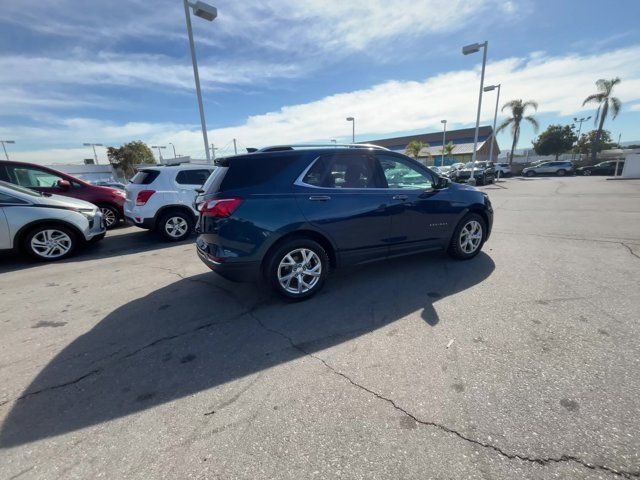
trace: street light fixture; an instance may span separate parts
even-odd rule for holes
[[[441,122],[443,125],[443,136],[442,149],[442,153],[441,166],[444,166],[444,155],[446,139],[446,128],[447,120],[441,120]]]
[[[166,146],[162,145],[152,145],[151,148],[158,148],[159,162],[161,165],[163,161],[162,153],[161,155],[161,149],[166,149]]]
[[[3,148],[5,155],[7,161],[9,161],[9,157],[6,148],[5,144],[15,144],[15,141],[13,140],[0,140],[0,143],[2,143]]]
[[[498,111],[499,102],[501,87],[501,83],[496,85],[492,85],[484,87],[483,91],[488,92],[497,89],[496,103],[495,108],[493,126],[491,138],[490,151],[489,158],[492,163],[493,161],[493,152],[495,140],[496,130],[497,115]]]
[[[98,159],[95,147],[98,146],[104,146],[103,144],[97,143],[83,143],[83,146],[91,146],[93,149],[95,164],[97,165],[98,163]]]
[[[206,124],[201,91],[199,75],[194,42],[189,7],[193,8],[193,14],[208,21],[213,21],[217,16],[217,10],[216,8],[201,1],[197,1],[191,4],[188,0],[183,0],[191,55],[200,116],[203,139],[207,161],[211,164],[211,158],[209,150]]]
[[[478,105],[474,139],[474,146],[472,154],[471,169],[470,177],[468,183],[471,185],[475,185],[476,181],[475,180],[474,171],[477,155],[477,147],[479,130],[479,126],[481,110],[483,90],[484,79],[486,64],[488,45],[488,41],[481,43],[476,43],[465,46],[462,49],[462,54],[467,55],[478,52],[483,47],[483,58],[480,83]]]
[[[353,117],[348,117],[347,116],[346,121],[352,122],[352,143],[355,143],[355,118]]]
[[[168,143],[172,146],[174,155],[174,159],[178,157],[177,156],[175,146],[172,142],[170,142]]]

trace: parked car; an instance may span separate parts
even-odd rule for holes
[[[492,162],[484,161],[476,162],[473,168],[473,175],[478,185],[484,185],[495,182],[495,171]],[[455,182],[466,182],[470,179],[472,171],[471,162],[470,162],[460,169],[456,171]]]
[[[9,161],[0,161],[0,180],[37,191],[41,193],[49,193],[79,199],[92,203],[100,208],[107,228],[112,228],[118,225],[120,221],[124,219],[123,207],[125,199],[125,195],[123,191],[113,188],[93,185],[83,180],[45,166],[28,163]]]
[[[197,199],[199,213],[197,252],[202,261],[214,271],[229,279],[239,281],[265,281],[284,297],[295,300],[308,298],[321,289],[330,270],[396,256],[444,248],[455,259],[469,259],[476,256],[490,235],[493,219],[493,211],[487,195],[470,186],[455,184],[407,156],[378,147],[364,145],[344,147],[320,147],[253,153],[218,160],[218,168],[208,179]]]
[[[126,186],[125,184],[119,182],[111,181],[95,181],[97,182],[93,182],[92,181],[93,185],[109,187],[124,191]]]
[[[34,258],[41,261],[59,260],[68,257],[82,244],[98,241],[104,237],[106,230],[101,211],[93,204],[77,199],[35,191],[6,182],[0,181],[0,250],[13,250],[21,248]]]
[[[620,174],[624,167],[624,161],[606,161],[597,164],[593,166],[586,166],[580,167],[576,169],[576,174],[581,175],[587,176],[592,175],[605,175],[612,176],[616,174],[616,167],[617,169],[617,173]]]
[[[499,171],[501,177],[502,176],[510,176],[512,172],[511,170],[511,166],[507,163],[494,163],[494,168],[496,175]]]
[[[552,161],[548,162],[544,162],[537,165],[524,168],[522,171],[523,176],[531,177],[537,175],[553,175],[564,176],[573,173],[574,167],[572,163],[568,161]]]
[[[141,168],[126,186],[125,216],[135,225],[144,228],[158,231],[167,241],[177,241],[185,239],[192,231],[197,219],[197,212],[194,206],[196,189],[200,189],[215,168],[209,166],[184,164],[177,166],[158,166]]]

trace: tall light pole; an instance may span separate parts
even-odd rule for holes
[[[7,161],[9,161],[9,157],[6,148],[6,144],[15,144],[15,141],[13,140],[0,140],[0,143],[2,143],[3,148],[5,155]]]
[[[579,123],[576,146],[580,138],[582,123],[591,119],[591,116],[587,116],[589,117],[583,117],[579,119],[576,117],[573,118],[574,122]],[[572,159],[573,161],[573,157],[572,155]]]
[[[97,143],[83,143],[83,146],[91,146],[93,149],[95,163],[97,166],[98,162],[98,159],[95,147],[98,146],[103,146],[103,144]]]
[[[471,172],[468,183],[471,185],[475,185],[476,181],[475,180],[474,171],[477,155],[477,148],[479,129],[479,125],[481,110],[483,90],[484,79],[486,64],[488,46],[488,42],[486,41],[480,44],[478,43],[471,44],[463,47],[461,52],[465,55],[476,53],[483,47],[483,58],[480,83],[478,104],[476,121],[474,139],[474,146],[472,155]]]
[[[441,122],[443,125],[443,136],[442,149],[442,153],[441,166],[444,166],[444,155],[446,139],[446,128],[447,120],[441,120]]]
[[[172,146],[174,155],[174,159],[178,157],[177,156],[175,146],[172,142],[170,142],[168,143]]]
[[[352,143],[355,143],[355,118],[353,117],[347,117],[345,121],[352,122]]]
[[[160,164],[162,164],[163,160],[163,158],[161,153],[161,149],[166,149],[166,146],[162,145],[152,145],[151,148],[155,148],[158,149],[159,161]]]
[[[500,96],[501,84],[496,84],[498,85],[493,85],[484,87],[483,91],[486,92],[492,91],[495,89],[497,89],[496,103],[495,108],[493,125],[492,134],[490,138],[491,142],[490,147],[489,161],[493,162],[493,152],[495,140],[497,116]]]
[[[193,14],[208,21],[213,21],[217,16],[217,10],[216,8],[201,1],[197,1],[191,4],[188,0],[183,0],[190,48],[199,109],[205,152],[208,163],[212,163],[208,147],[208,140],[205,117],[202,98],[199,75],[194,42],[189,7],[193,8]]]

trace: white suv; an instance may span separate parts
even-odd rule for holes
[[[496,175],[499,171],[501,176],[507,176],[511,175],[512,172],[509,163],[494,163],[494,168],[496,173]]]
[[[185,239],[191,232],[196,222],[197,214],[193,206],[196,195],[196,189],[200,189],[215,167],[203,165],[181,165],[177,166],[153,166],[141,168],[126,187],[126,201],[124,207],[125,217],[139,227],[158,231],[167,241],[179,241]]]

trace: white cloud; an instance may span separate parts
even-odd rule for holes
[[[450,128],[470,125],[475,117],[479,72],[477,65],[474,69],[448,72],[419,81],[389,81],[366,89],[332,95],[309,103],[285,106],[276,111],[249,117],[244,124],[210,131],[210,141],[221,147],[237,137],[244,146],[258,146],[288,142],[327,141],[332,138],[347,140],[350,129],[344,117],[352,115],[356,117],[356,129],[360,139],[373,138],[417,129],[440,130],[440,119],[447,118]],[[573,55],[552,57],[538,54],[527,58],[512,58],[488,63],[486,83],[502,83],[502,99],[506,101],[515,98],[538,101],[540,107],[538,113],[553,113],[567,115],[593,108],[581,106],[583,98],[595,91],[595,79],[619,76],[624,80],[616,88],[616,94],[623,102],[628,103],[640,100],[640,66],[636,60],[640,55],[640,45],[596,55],[584,56]],[[132,123],[120,126],[83,119],[67,121],[60,130],[53,126],[43,129],[41,133],[24,131],[26,137],[43,135],[42,139],[64,136],[70,139],[91,133],[96,140],[125,141],[138,138],[150,142],[173,142],[181,152],[200,157],[204,155],[201,137],[197,126],[162,124],[140,124]],[[491,121],[493,115],[494,95],[489,93],[486,97],[481,119],[485,122]],[[637,103],[629,108],[637,111]],[[38,155],[31,152],[32,160]],[[0,134],[5,134],[1,127]]]

